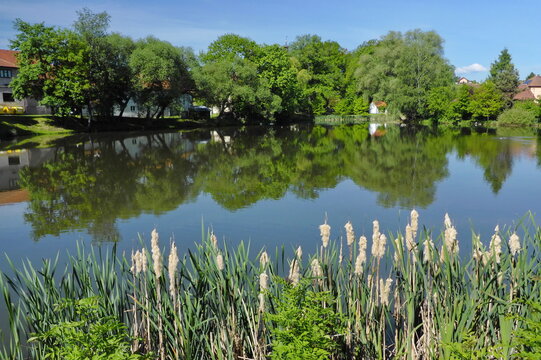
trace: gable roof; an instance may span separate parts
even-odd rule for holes
[[[527,88],[522,91],[516,94],[513,98],[513,100],[535,100],[536,98],[535,96],[529,88]]]
[[[537,75],[524,82],[530,87],[541,87],[541,76]]]
[[[383,101],[374,101],[373,104],[377,107],[387,106],[387,103]]]
[[[17,51],[0,49],[0,65],[1,67],[5,67],[18,68],[16,56],[15,55],[19,52]]]

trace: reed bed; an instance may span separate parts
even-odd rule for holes
[[[442,233],[436,238],[420,226],[417,212],[413,210],[404,232],[385,233],[374,220],[372,234],[358,235],[349,221],[344,227],[346,243],[339,241],[328,224],[320,225],[321,245],[315,254],[305,255],[299,246],[289,257],[283,247],[270,254],[263,250],[253,259],[248,246],[243,243],[232,249],[218,241],[215,234],[209,233],[186,254],[179,257],[174,242],[163,246],[155,229],[152,233],[151,248],[134,249],[130,257],[115,252],[105,254],[80,247],[76,255],[69,255],[69,264],[61,273],[57,260],[44,262],[38,270],[28,261],[20,269],[12,264],[13,275],[0,274],[0,284],[9,314],[11,332],[0,355],[6,359],[42,358],[48,344],[25,341],[33,334],[45,331],[53,324],[77,317],[68,306],[59,311],[52,306],[64,299],[80,299],[97,296],[101,299],[100,313],[104,316],[114,316],[128,327],[132,352],[151,355],[157,359],[275,359],[276,329],[287,333],[288,328],[275,319],[283,305],[283,294],[290,289],[303,285],[315,294],[327,294],[316,305],[337,315],[340,324],[328,337],[335,344],[326,359],[461,359],[456,353],[486,354],[484,358],[504,359],[518,357],[525,346],[516,344],[514,337],[531,317],[526,304],[541,302],[540,273],[541,230],[530,216],[520,226],[503,229],[496,228],[491,238],[484,241],[473,233],[471,257],[459,256],[460,242],[451,219],[445,215]]]

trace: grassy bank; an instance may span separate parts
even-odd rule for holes
[[[355,233],[352,224],[346,223],[346,241],[334,240],[329,225],[320,226],[322,242],[316,254],[304,254],[300,248],[290,254],[282,248],[270,254],[262,250],[256,258],[251,258],[249,249],[242,243],[232,250],[210,233],[188,253],[179,259],[175,245],[160,246],[158,233],[153,230],[150,249],[138,249],[128,257],[112,253],[102,254],[79,252],[69,258],[69,265],[62,274],[54,261],[45,260],[39,269],[28,263],[22,268],[13,266],[14,276],[3,275],[0,286],[7,302],[11,326],[11,350],[5,348],[3,358],[22,359],[21,346],[29,335],[33,337],[27,350],[36,358],[68,349],[72,353],[85,347],[107,349],[99,344],[115,339],[115,351],[122,351],[118,358],[141,358],[149,354],[154,358],[167,359],[419,359],[493,359],[527,358],[541,349],[537,332],[540,325],[541,286],[540,282],[541,230],[530,218],[520,222],[520,226],[496,230],[491,239],[472,238],[472,255],[466,259],[458,256],[459,242],[451,219],[446,215],[442,233],[437,239],[421,229],[417,213],[413,211],[404,233],[384,233],[376,220],[370,239]]]
[[[49,115],[0,115],[0,139],[8,139],[21,136],[44,135],[55,135],[75,133],[115,131],[154,130],[162,130],[181,129],[207,126],[205,121],[182,119],[178,117],[170,117],[150,120],[137,118],[127,118],[115,119],[105,122],[95,122],[89,131],[87,124],[87,120],[76,117],[64,117],[60,118]]]

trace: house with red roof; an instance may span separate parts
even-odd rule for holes
[[[16,113],[18,108],[28,114],[40,114],[49,113],[49,110],[45,106],[40,106],[36,100],[28,98],[21,100],[14,99],[10,83],[17,74],[19,68],[16,57],[17,51],[0,49],[0,113]]]
[[[527,80],[522,84],[518,88],[519,92],[513,97],[513,100],[536,100],[541,99],[541,76],[537,75]]]

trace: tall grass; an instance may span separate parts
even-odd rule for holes
[[[458,256],[459,243],[451,219],[446,216],[442,234],[434,239],[429,231],[420,228],[417,214],[414,210],[404,233],[383,233],[375,220],[373,233],[358,237],[351,223],[346,224],[347,241],[344,247],[333,238],[329,224],[321,226],[322,244],[315,254],[305,255],[300,248],[288,259],[283,246],[272,255],[264,251],[255,258],[250,257],[250,248],[241,242],[234,250],[219,242],[211,232],[189,252],[178,259],[176,247],[160,245],[158,234],[153,232],[152,248],[136,250],[130,258],[112,252],[104,254],[92,250],[88,254],[81,246],[75,255],[69,256],[69,264],[61,273],[57,261],[44,261],[39,270],[27,262],[20,269],[13,265],[13,276],[1,275],[0,282],[11,325],[11,334],[1,354],[5,359],[41,358],[47,344],[25,342],[30,334],[44,332],[53,324],[73,318],[73,310],[54,311],[52,305],[63,300],[98,296],[103,299],[102,316],[114,315],[128,326],[133,337],[132,351],[144,354],[151,353],[161,359],[265,359],[273,352],[272,328],[277,324],[264,314],[275,314],[285,286],[295,286],[303,279],[308,279],[311,291],[328,293],[337,301],[325,302],[320,306],[331,306],[343,321],[343,332],[332,338],[338,343],[332,359],[456,359],[456,347],[466,343],[470,351],[492,349],[495,358],[508,358],[520,351],[512,337],[528,318],[525,303],[541,302],[539,278],[541,231],[529,217],[523,223],[533,224],[519,228],[495,229],[494,235],[483,242],[473,234],[471,257]]]

